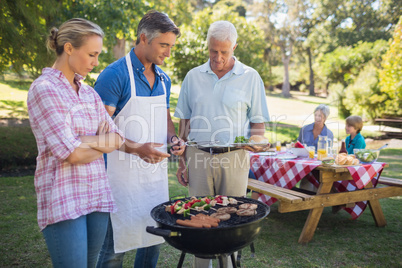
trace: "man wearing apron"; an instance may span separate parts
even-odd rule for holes
[[[184,142],[176,136],[174,126],[170,116],[169,107],[169,100],[171,83],[170,78],[156,65],[161,65],[166,57],[170,57],[170,51],[180,33],[179,29],[165,14],[151,10],[141,20],[138,27],[136,47],[131,50],[127,55],[108,66],[99,76],[94,88],[101,97],[109,114],[113,117],[116,124],[126,137],[126,141],[119,151],[107,155],[107,171],[118,212],[111,214],[108,232],[99,258],[97,267],[122,267],[124,253],[133,249],[137,249],[134,267],[156,267],[160,244],[164,242],[163,238],[149,234],[145,231],[147,226],[157,225],[150,216],[151,209],[161,203],[169,200],[168,189],[167,158],[167,143],[175,144],[170,152],[176,155],[181,155],[184,151]]]

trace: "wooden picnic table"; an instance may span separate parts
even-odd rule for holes
[[[311,241],[323,212],[324,208],[334,206],[346,205],[346,210],[351,214],[354,219],[359,217],[368,204],[376,225],[380,227],[387,224],[378,199],[402,195],[402,181],[393,179],[386,178],[382,181],[378,181],[379,176],[383,168],[388,166],[388,164],[382,163],[376,163],[372,165],[358,166],[353,168],[347,167],[333,166],[329,167],[320,165],[322,161],[297,159],[291,160],[270,159],[255,155],[251,157],[252,163],[252,170],[258,179],[249,179],[247,188],[260,193],[260,200],[270,205],[279,200],[278,212],[283,213],[305,210],[310,210],[303,229],[299,238],[298,242],[304,244]],[[303,191],[296,188],[296,183],[305,177],[309,177],[309,181],[315,181],[315,185],[318,189],[316,193]],[[318,178],[315,177],[309,172],[313,170],[319,173]],[[389,183],[384,187],[374,187],[379,183]],[[367,169],[367,172],[362,171],[363,167]]]

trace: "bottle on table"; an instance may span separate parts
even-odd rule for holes
[[[341,148],[339,152],[340,153],[346,153],[347,154],[346,146],[345,141],[346,140],[342,140]]]

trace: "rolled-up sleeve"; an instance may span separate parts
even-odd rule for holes
[[[34,124],[35,131],[39,132],[38,138],[42,139],[47,146],[55,157],[62,161],[66,159],[81,143],[80,139],[75,135],[71,129],[71,125],[68,118],[68,108],[63,103],[63,101],[58,93],[52,89],[52,84],[43,81],[40,83],[34,84],[31,88],[28,95],[28,107],[31,124]]]

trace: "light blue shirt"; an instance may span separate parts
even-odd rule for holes
[[[233,143],[236,136],[242,136],[249,137],[250,133],[250,123],[261,123],[269,121],[269,117],[263,81],[256,70],[243,64],[235,58],[235,62],[234,67],[219,80],[217,76],[210,68],[210,61],[189,71],[184,79],[175,112],[175,116],[182,119],[190,119],[190,131],[188,139],[192,141],[218,141],[222,144]]]
[[[299,131],[298,141],[299,141],[308,145],[306,146],[314,146],[317,152],[318,136],[315,140],[314,137],[313,130],[314,126],[314,122],[301,128],[300,133]],[[334,137],[332,131],[328,129],[326,125],[324,125],[324,127],[319,135],[323,136],[327,136],[332,142]]]

